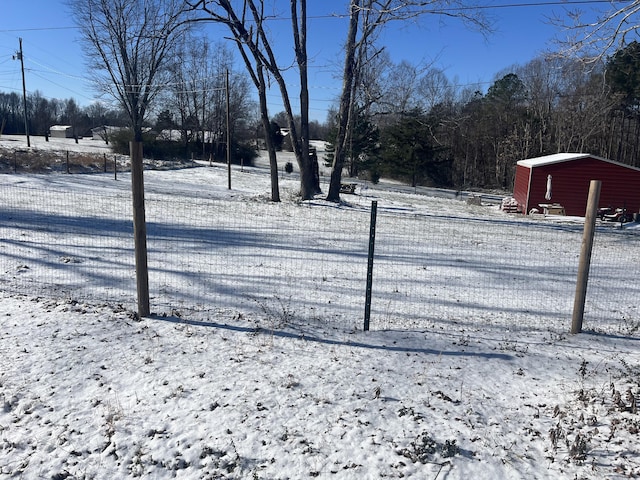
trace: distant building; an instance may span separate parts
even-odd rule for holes
[[[570,216],[585,216],[589,189],[591,180],[601,180],[601,186],[599,207],[625,208],[630,212],[640,212],[640,169],[617,162],[582,153],[561,153],[552,155],[517,161],[513,197],[517,203],[518,211],[526,214],[535,209],[542,211],[551,209],[561,211]]]
[[[73,129],[71,126],[63,125],[54,125],[50,127],[50,136],[53,138],[73,138]]]

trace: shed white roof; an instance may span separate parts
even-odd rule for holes
[[[591,158],[635,170],[640,170],[639,168],[635,167],[611,160],[606,159],[586,153],[558,153],[555,154],[518,161],[517,165],[523,166],[529,168],[542,166],[585,158]]]

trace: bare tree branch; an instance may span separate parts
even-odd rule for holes
[[[179,0],[68,0],[76,14],[75,20],[81,32],[84,49],[94,75],[94,80],[99,90],[112,96],[119,102],[130,118],[135,135],[140,136],[142,125],[151,103],[161,90],[165,82],[164,74],[167,57],[181,33],[186,28],[184,7]]]
[[[629,2],[611,1],[608,9],[596,15],[595,19],[585,21],[585,17],[595,12],[586,12],[578,10],[566,11],[566,17],[556,16],[550,19],[550,23],[560,28],[566,36],[558,40],[559,50],[556,55],[567,57],[578,57],[587,63],[595,63],[603,60],[616,50],[629,43],[629,36],[637,37],[640,26],[640,0],[636,0]]]

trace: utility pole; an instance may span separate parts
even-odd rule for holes
[[[23,57],[22,42],[22,38],[19,38],[19,51],[16,56],[12,57],[15,59],[19,59],[21,63],[22,80],[23,96],[24,121],[25,127],[25,131],[27,142],[27,146],[30,147],[30,140],[28,128],[27,104],[26,93],[26,87],[25,78]]]

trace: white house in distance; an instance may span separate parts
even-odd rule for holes
[[[63,125],[54,125],[50,127],[50,136],[53,138],[73,138],[73,130],[71,126]]]

